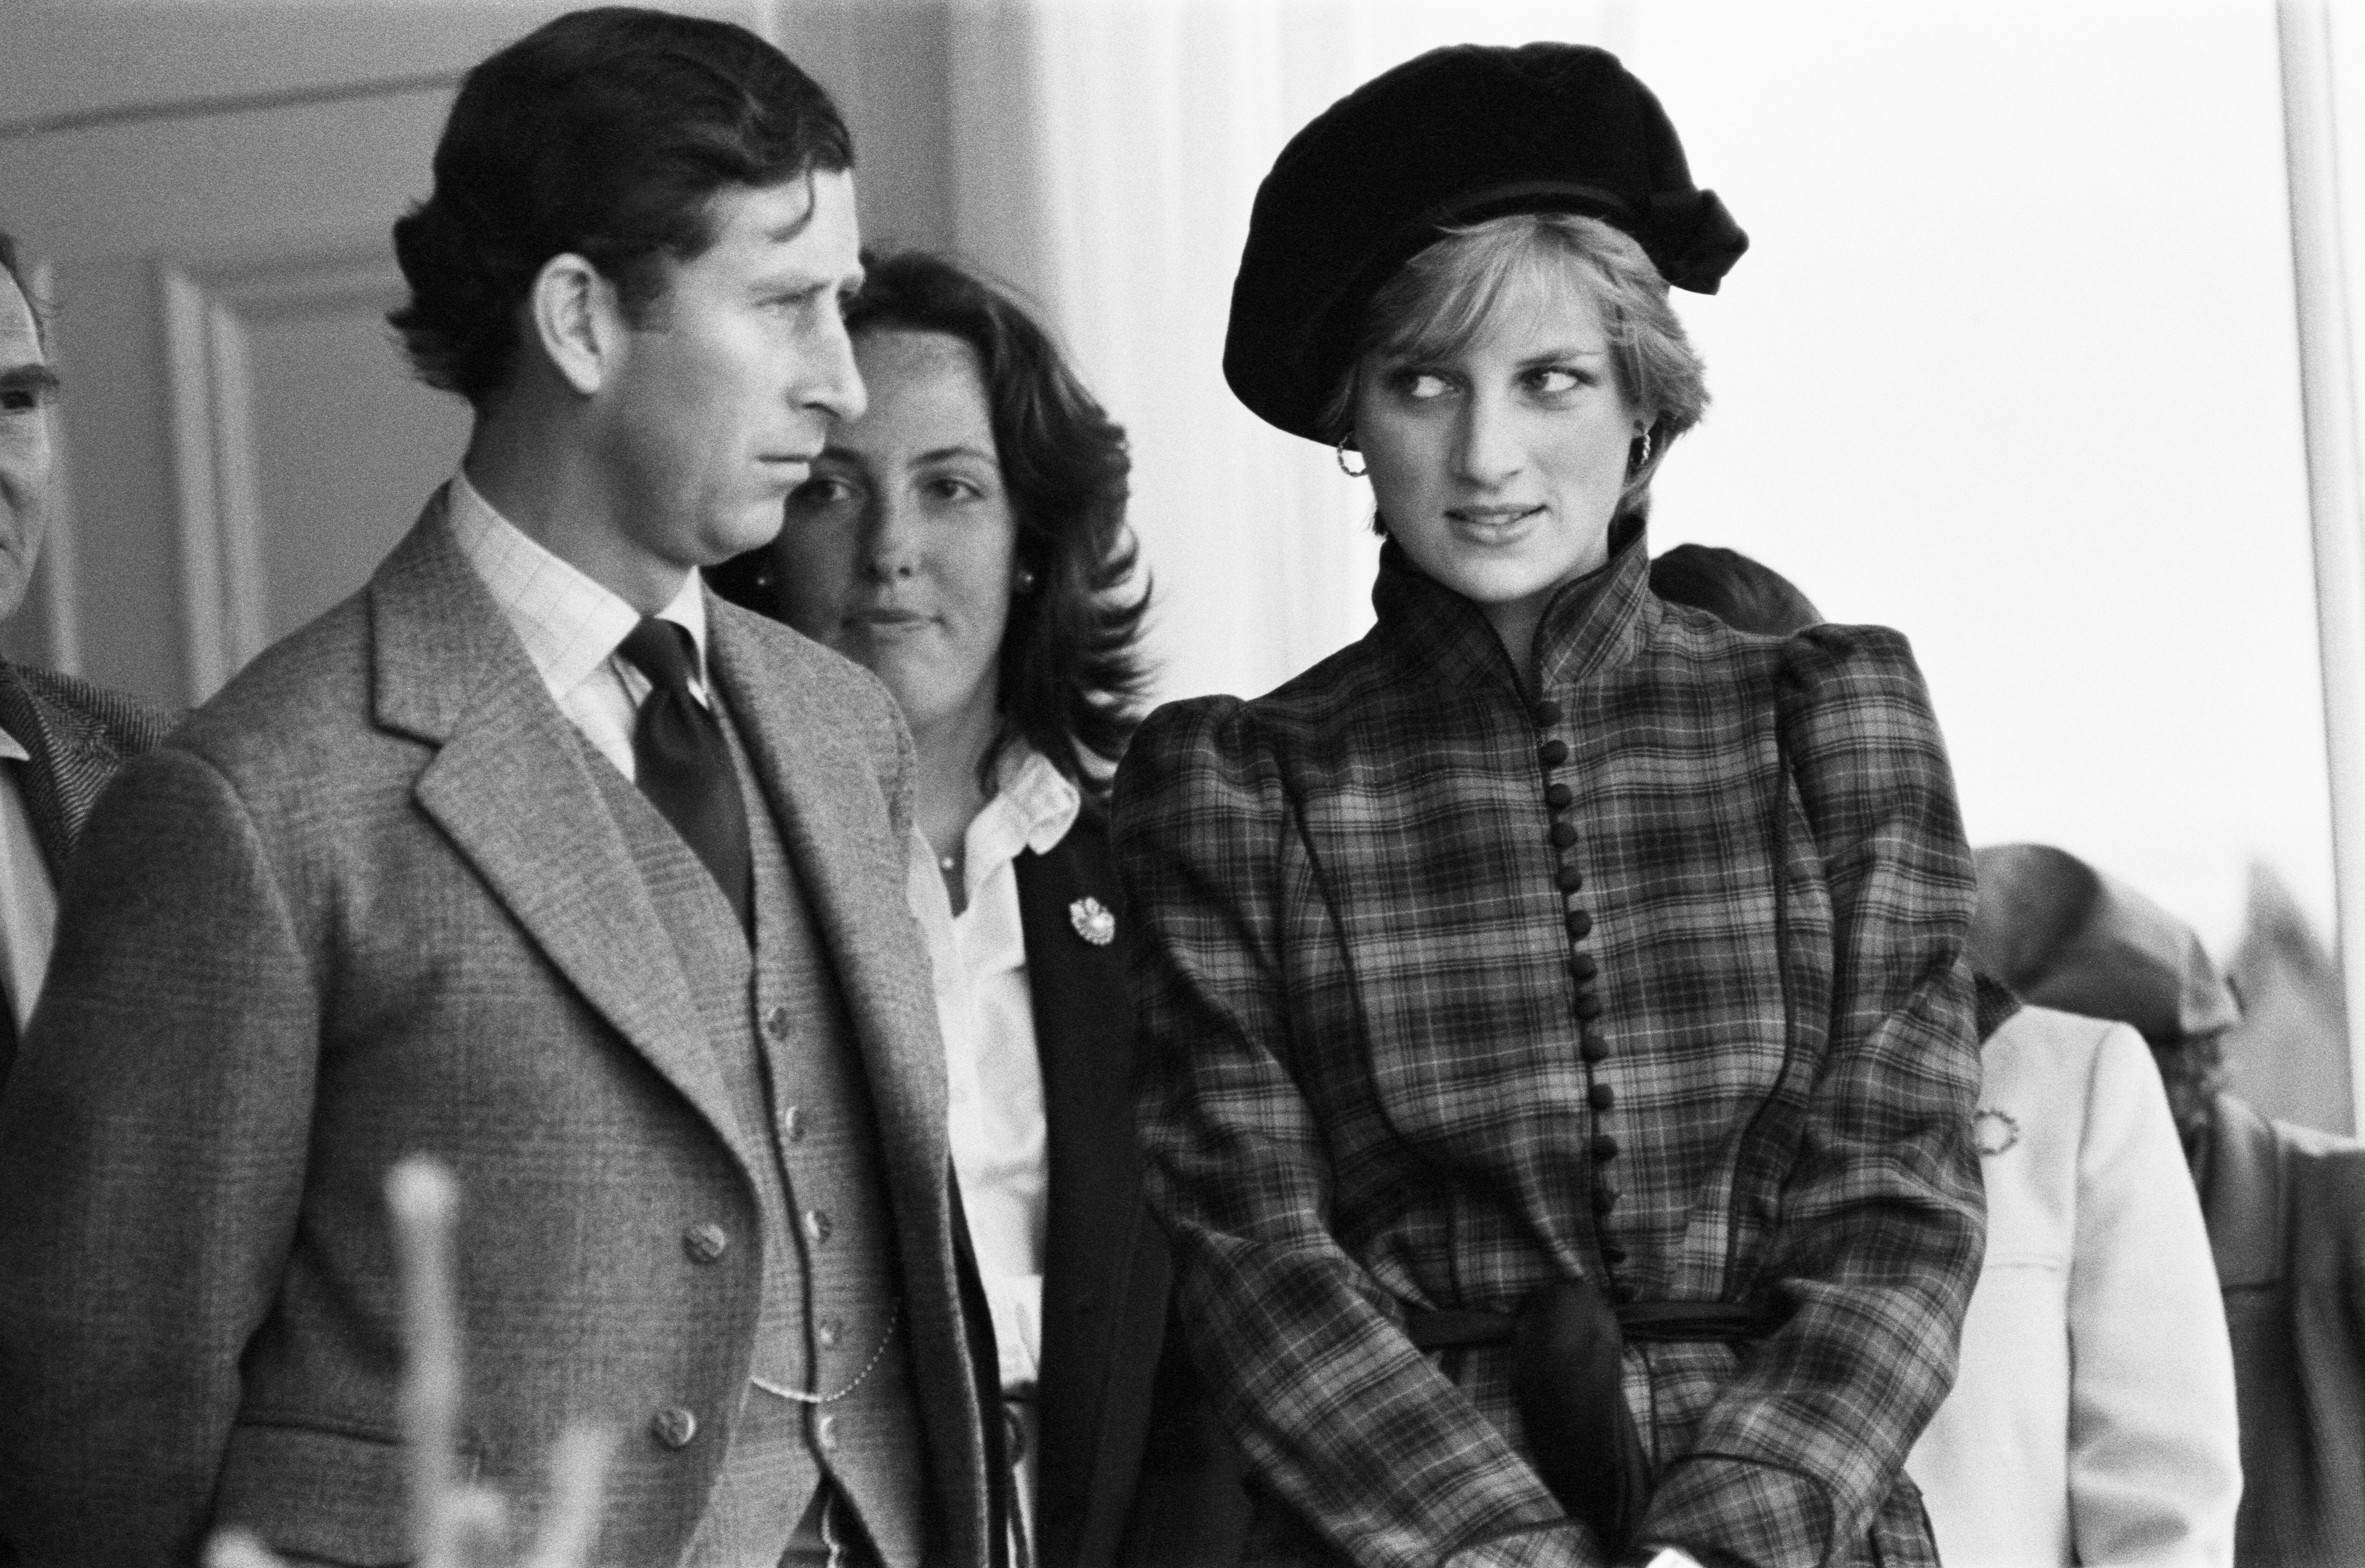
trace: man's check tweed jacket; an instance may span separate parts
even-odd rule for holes
[[[1529,1467],[1502,1347],[1422,1355],[1399,1327],[1407,1306],[1509,1310],[1549,1278],[1587,1275],[1621,1300],[1732,1301],[1768,1292],[1790,1316],[1760,1344],[1629,1344],[1623,1387],[1654,1467],[1643,1538],[1720,1563],[1926,1562],[1934,1555],[1902,1459],[1950,1383],[1959,1324],[1978,1264],[1984,1215],[1969,1126],[1978,1078],[1970,981],[1959,959],[1973,887],[1940,736],[1904,639],[1884,628],[1821,627],[1787,641],[1746,635],[1651,595],[1639,529],[1601,572],[1555,597],[1537,634],[1541,689],[1528,695],[1480,610],[1384,551],[1373,633],[1259,701],[1208,698],[1161,709],[1138,734],[1116,782],[1116,838],[1139,943],[1140,1092],[1153,1199],[1174,1232],[1181,1306],[1195,1358],[1264,1491],[1250,1560],[1462,1567],[1602,1562]],[[1605,1004],[1589,1026],[1576,1017],[1581,988]],[[1585,1060],[1586,1027],[1608,1055]]]

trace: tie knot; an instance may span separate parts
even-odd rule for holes
[[[660,689],[685,695],[690,692],[697,646],[689,631],[678,623],[654,617],[643,619],[622,642],[618,651]]]

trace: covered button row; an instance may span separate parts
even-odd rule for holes
[[[1558,816],[1575,802],[1575,790],[1566,783],[1554,778],[1547,783],[1543,800],[1556,817],[1547,833],[1552,846],[1564,853],[1555,882],[1568,902],[1564,920],[1572,944],[1588,937],[1595,923],[1589,911],[1575,906],[1575,898],[1583,886],[1583,872],[1566,855],[1579,835],[1574,823]],[[1581,1025],[1580,1056],[1590,1066],[1608,1058],[1607,1037],[1595,1026],[1605,1008],[1592,986],[1599,972],[1598,962],[1589,954],[1575,951],[1570,958],[1570,972],[1578,986],[1573,1010]],[[1570,754],[1565,741],[1549,735],[1538,745],[1538,759],[1549,770],[1565,762]],[[1615,1207],[1620,1193],[1605,1175],[1595,1182],[1591,1203],[1597,1214],[1606,1215]],[[1605,1133],[1596,1136],[1587,1149],[1593,1162],[1604,1167],[1619,1154],[1617,1138]],[[1615,1090],[1607,1082],[1594,1081],[1587,1088],[1587,1102],[1597,1113],[1608,1112],[1615,1104]],[[1548,727],[1562,719],[1559,703],[1546,698],[1532,705],[1531,715],[1538,727]],[[1623,1261],[1623,1250],[1604,1243],[1605,1261]]]

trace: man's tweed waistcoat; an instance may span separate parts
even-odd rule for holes
[[[1197,1361],[1266,1494],[1250,1558],[1384,1565],[1587,1563],[1602,1558],[1530,1468],[1501,1347],[1421,1355],[1399,1328],[1407,1306],[1513,1310],[1541,1282],[1587,1275],[1619,1301],[1775,1301],[1789,1316],[1760,1344],[1629,1343],[1623,1385],[1654,1471],[1642,1539],[1746,1564],[1930,1561],[1926,1529],[1901,1461],[1951,1381],[1956,1338],[1980,1255],[1982,1201],[1968,1129],[1978,1076],[1970,984],[1959,959],[1973,887],[1940,736],[1903,638],[1883,628],[1820,627],[1786,641],[1747,635],[1652,596],[1639,528],[1601,572],[1556,594],[1536,634],[1541,689],[1528,693],[1481,610],[1384,551],[1371,634],[1259,701],[1209,698],[1162,709],[1139,731],[1116,780],[1115,836],[1137,930],[1141,1102],[1154,1199],[1173,1229],[1182,1311]]]
[[[736,1120],[750,1144],[772,1155],[755,1170],[763,1282],[749,1381],[719,1439],[726,1449],[688,1560],[690,1568],[778,1562],[825,1471],[845,1492],[888,1563],[927,1560],[925,1483],[915,1437],[920,1428],[892,1261],[892,1222],[845,1005],[815,935],[811,912],[726,712],[724,728],[739,767],[750,841],[757,930],[752,951],[713,875],[636,788],[585,742],[583,753],[680,956]],[[821,1406],[791,1401],[757,1384],[835,1396]]]

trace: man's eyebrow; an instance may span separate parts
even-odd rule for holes
[[[63,385],[56,372],[45,364],[37,363],[0,369],[0,389],[56,392]]]

